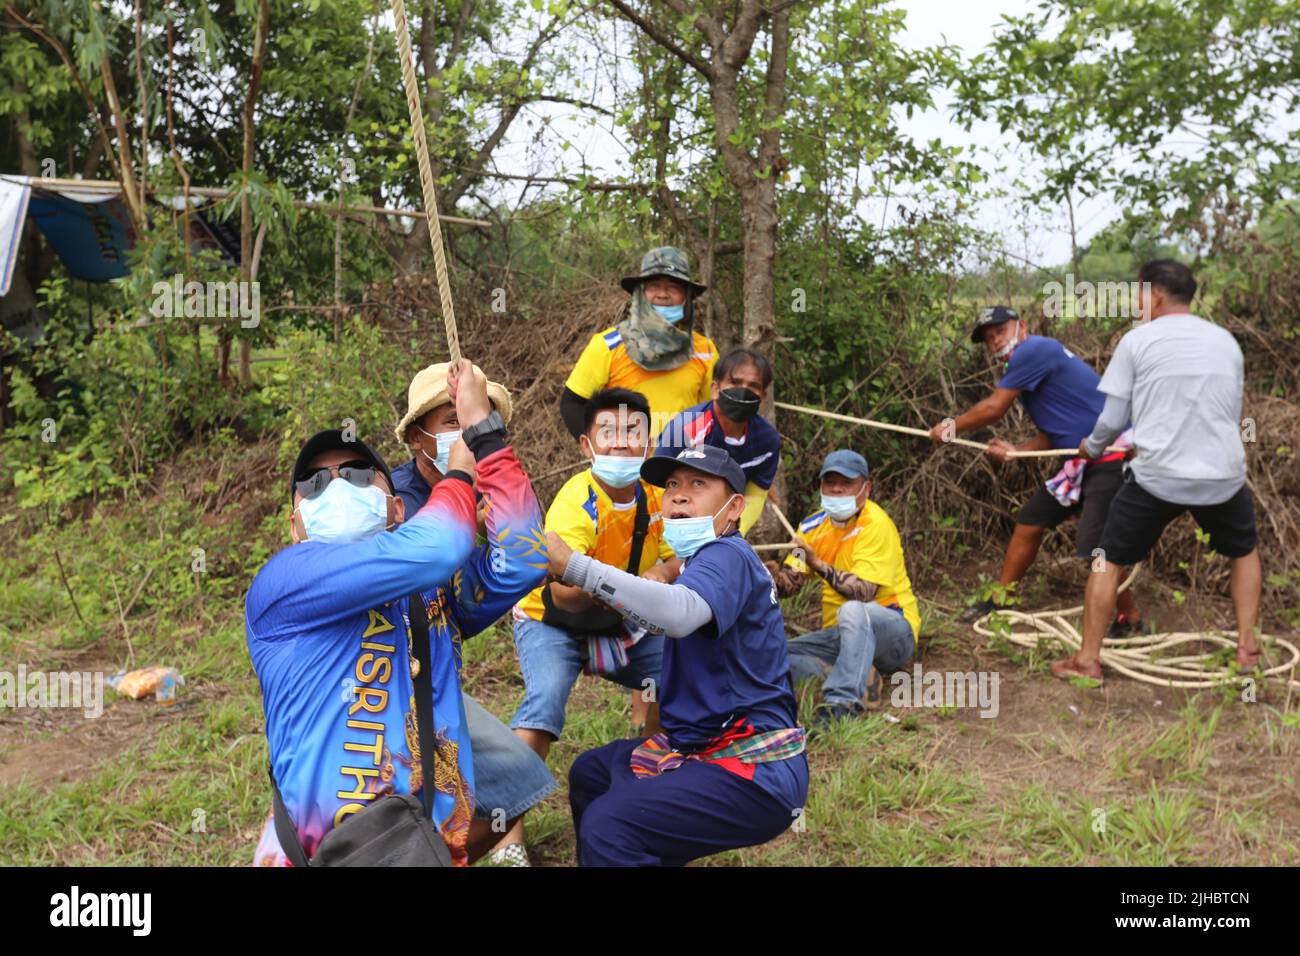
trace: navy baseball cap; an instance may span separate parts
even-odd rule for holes
[[[828,454],[819,473],[819,479],[830,473],[835,473],[850,478],[860,477],[865,478],[869,477],[869,467],[865,458],[859,453],[846,449],[839,449]]]
[[[380,455],[360,440],[346,441],[341,429],[330,429],[318,432],[306,441],[299,452],[290,476],[289,489],[291,502],[295,491],[295,483],[305,477],[308,466],[313,459],[322,453],[339,449],[355,453],[358,459],[369,461],[387,480],[390,490],[393,491],[393,481],[390,470]]]
[[[743,471],[725,450],[712,446],[682,449],[674,454],[655,454],[645,460],[641,467],[641,477],[654,486],[664,487],[668,476],[679,467],[689,467],[713,476],[723,478],[735,492],[744,494],[746,483]]]
[[[977,344],[982,343],[987,329],[1010,321],[1018,320],[1020,317],[1016,311],[1008,306],[994,306],[982,310],[980,317],[971,333],[971,341]]]

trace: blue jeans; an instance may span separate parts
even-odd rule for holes
[[[825,703],[860,708],[866,689],[870,666],[874,664],[879,672],[888,673],[902,668],[912,656],[916,644],[910,625],[901,613],[874,602],[848,601],[839,608],[836,626],[805,634],[790,641],[788,647],[792,680],[797,681],[813,677],[824,680],[822,690]]]
[[[510,724],[511,729],[543,730],[558,740],[564,725],[567,699],[582,669],[587,647],[584,636],[574,636],[562,629],[529,619],[514,622],[514,637],[525,688],[524,696]],[[659,689],[664,643],[664,635],[647,635],[627,649],[628,665],[602,677],[633,690]]]
[[[550,795],[558,785],[542,759],[503,723],[468,695],[463,695],[467,730],[471,748],[475,782],[474,801],[474,816],[479,819],[504,822],[518,817]]]

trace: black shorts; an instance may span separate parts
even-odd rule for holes
[[[1209,534],[1211,549],[1229,558],[1243,558],[1255,549],[1257,541],[1252,494],[1245,484],[1227,501],[1213,505],[1184,505],[1167,502],[1152,495],[1141,487],[1130,473],[1119,491],[1114,497],[1100,543],[1105,559],[1118,565],[1129,566],[1146,558],[1167,525],[1186,511],[1190,511],[1200,528]]]
[[[1079,504],[1064,506],[1042,485],[1017,513],[1015,521],[1019,524],[1045,528],[1054,528],[1071,516],[1079,515],[1079,522],[1076,532],[1076,553],[1082,558],[1091,558],[1093,551],[1099,544],[1112,500],[1123,483],[1123,461],[1089,463],[1085,468]]]

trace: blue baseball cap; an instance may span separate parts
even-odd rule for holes
[[[683,449],[675,453],[655,454],[645,460],[641,467],[641,478],[655,486],[664,488],[668,476],[679,467],[689,467],[710,475],[723,478],[735,492],[744,494],[746,482],[742,469],[726,451],[720,448],[705,445],[700,447]]]
[[[971,333],[971,341],[977,344],[982,343],[987,329],[1011,321],[1017,320],[1021,317],[1012,307],[999,305],[983,309],[978,320]]]
[[[839,449],[828,454],[819,473],[819,478],[823,478],[830,473],[835,473],[850,478],[860,477],[865,478],[869,477],[869,467],[865,458],[860,454],[848,449]]]

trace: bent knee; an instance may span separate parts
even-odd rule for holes
[[[860,629],[870,627],[870,618],[868,606],[865,602],[850,600],[841,605],[837,613],[837,625],[841,628],[849,628]]]

